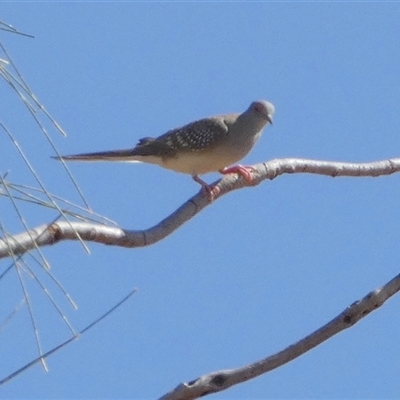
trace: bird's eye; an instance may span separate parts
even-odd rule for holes
[[[256,103],[254,106],[255,111],[260,112],[258,113],[262,113],[263,112],[263,108],[261,104],[260,103]]]

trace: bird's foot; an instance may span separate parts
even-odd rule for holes
[[[197,176],[192,176],[192,178],[193,180],[201,185],[203,190],[206,192],[208,199],[210,203],[217,197],[220,192],[220,189],[216,186],[209,185],[204,181],[196,175]]]
[[[256,169],[250,166],[236,165],[235,166],[227,167],[220,170],[218,171],[222,174],[225,174],[236,173],[241,176],[247,181],[245,182],[252,182],[253,180],[252,172]]]

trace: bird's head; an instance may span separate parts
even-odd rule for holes
[[[259,100],[251,103],[250,107],[249,107],[248,111],[259,118],[261,118],[265,120],[271,124],[273,123],[273,115],[275,111],[275,108],[273,104],[265,100]]]

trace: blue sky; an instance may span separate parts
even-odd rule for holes
[[[400,23],[400,5],[396,3],[271,2],[257,3],[202,2],[152,3],[12,3],[3,3],[0,19],[36,37],[32,39],[1,33],[1,39],[36,95],[68,133],[67,140],[50,131],[61,153],[65,154],[131,147],[143,136],[156,136],[174,127],[208,115],[242,111],[255,99],[266,98],[277,106],[273,127],[268,127],[257,146],[244,161],[249,164],[285,156],[341,161],[371,161],[400,156]],[[399,270],[399,176],[372,178],[333,178],[295,174],[224,196],[159,244],[146,248],[128,250],[91,244],[89,257],[76,242],[61,243],[43,250],[52,265],[52,271],[80,307],[73,312],[53,284],[47,284],[75,328],[80,330],[117,302],[135,286],[140,289],[129,302],[81,338],[48,359],[49,374],[36,365],[1,388],[0,398],[156,398],[180,383],[214,370],[238,367],[281,350],[326,323],[348,305],[395,276]],[[358,324],[291,363],[257,379],[220,393],[213,398],[312,398],[397,397],[400,390],[399,297],[395,297]],[[189,177],[148,165],[79,163],[69,166],[92,208],[128,229],[149,228],[174,210],[200,189]],[[61,166],[50,159],[53,152],[7,86],[2,83],[1,120],[12,130],[50,191],[79,203],[79,199]],[[1,378],[37,355],[26,309],[21,309],[2,333]],[[45,350],[68,338],[68,331],[36,284],[27,284]],[[3,134],[1,172],[9,171],[8,179],[19,183],[34,184]],[[0,285],[4,301],[1,309],[2,321],[23,296],[15,273]],[[32,227],[51,221],[50,212],[27,206],[26,221]],[[12,234],[24,230],[1,200],[2,220]],[[31,260],[32,269],[41,276],[40,268]],[[211,174],[204,177],[209,183],[219,176]]]

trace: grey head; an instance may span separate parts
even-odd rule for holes
[[[248,116],[253,119],[263,120],[265,125],[266,122],[273,123],[273,117],[275,110],[275,108],[273,104],[265,100],[258,100],[251,103],[249,107],[245,112],[244,115]]]

